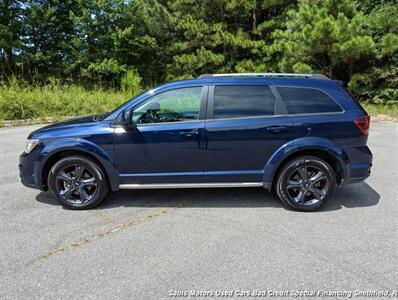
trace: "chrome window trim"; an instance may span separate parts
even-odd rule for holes
[[[315,113],[295,114],[288,114],[268,115],[257,116],[247,117],[239,117],[233,118],[213,119],[206,119],[206,124],[207,122],[220,121],[232,120],[249,119],[260,119],[267,118],[284,117],[303,116],[323,115],[330,115],[343,114],[346,112],[344,111],[340,112],[333,112]]]
[[[265,118],[280,117],[287,116],[285,115],[258,115],[258,116],[240,117],[229,118],[211,119],[206,119],[206,123],[209,122],[220,121],[233,120],[250,119],[261,119]]]
[[[296,77],[313,77],[313,74],[309,73],[282,73],[262,72],[256,73],[254,72],[248,72],[244,73],[218,73],[212,74],[212,77],[230,77],[249,76],[254,76],[252,77],[261,76],[277,76]]]
[[[176,124],[193,123],[197,122],[198,123],[204,123],[205,119],[201,119],[203,120],[190,120],[184,121],[166,122],[150,123],[138,124],[134,124],[134,126],[138,128],[142,126],[151,126],[162,125],[169,124],[171,125]]]

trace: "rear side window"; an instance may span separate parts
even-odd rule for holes
[[[229,118],[248,117],[261,116],[274,115],[275,107],[275,98],[272,92],[268,86],[251,86],[215,86],[214,103],[214,119]]]
[[[340,87],[349,98],[353,100],[359,109],[366,115],[368,115],[368,113],[366,111],[359,102],[356,97],[353,96],[345,87],[341,86]]]
[[[288,113],[293,114],[323,113],[338,112],[342,111],[341,107],[329,96],[325,93],[317,89],[308,88],[284,87],[277,87],[277,91],[278,90],[286,106]]]

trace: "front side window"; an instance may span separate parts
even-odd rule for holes
[[[275,98],[269,87],[254,85],[252,86],[216,86],[214,94],[214,119],[249,117],[274,115],[275,109]]]
[[[341,112],[342,110],[340,106],[329,96],[325,93],[317,89],[308,88],[290,87],[276,87],[281,96],[286,106],[288,113],[293,114],[323,113]]]
[[[177,122],[194,120],[198,120],[199,116],[201,97],[202,87],[191,87],[187,88],[184,88],[168,91],[154,96],[133,110],[132,121],[135,124],[161,123],[166,122]]]

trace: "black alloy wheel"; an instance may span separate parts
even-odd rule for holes
[[[282,202],[291,208],[303,211],[312,211],[316,210],[328,200],[333,194],[335,187],[335,175],[333,169],[324,161],[318,157],[310,156],[302,156],[294,159],[285,164],[279,175],[276,187],[277,193]]]
[[[75,156],[71,157],[65,157],[58,161],[51,169],[48,178],[48,185],[51,192],[60,204],[69,209],[86,209],[91,208],[99,204],[105,197],[109,189],[104,172],[94,161],[87,157],[81,156]]]

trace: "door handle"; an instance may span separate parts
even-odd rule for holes
[[[269,126],[271,127],[267,127],[267,131],[270,133],[274,134],[283,133],[287,133],[289,128],[286,126]]]
[[[180,136],[186,138],[191,138],[195,139],[198,138],[199,134],[199,131],[197,130],[192,130],[190,131],[183,131],[179,133]]]
[[[312,128],[310,124],[306,123],[300,123],[302,124],[298,124],[294,126],[300,129],[300,132],[302,132],[306,135],[308,136],[312,134]]]

